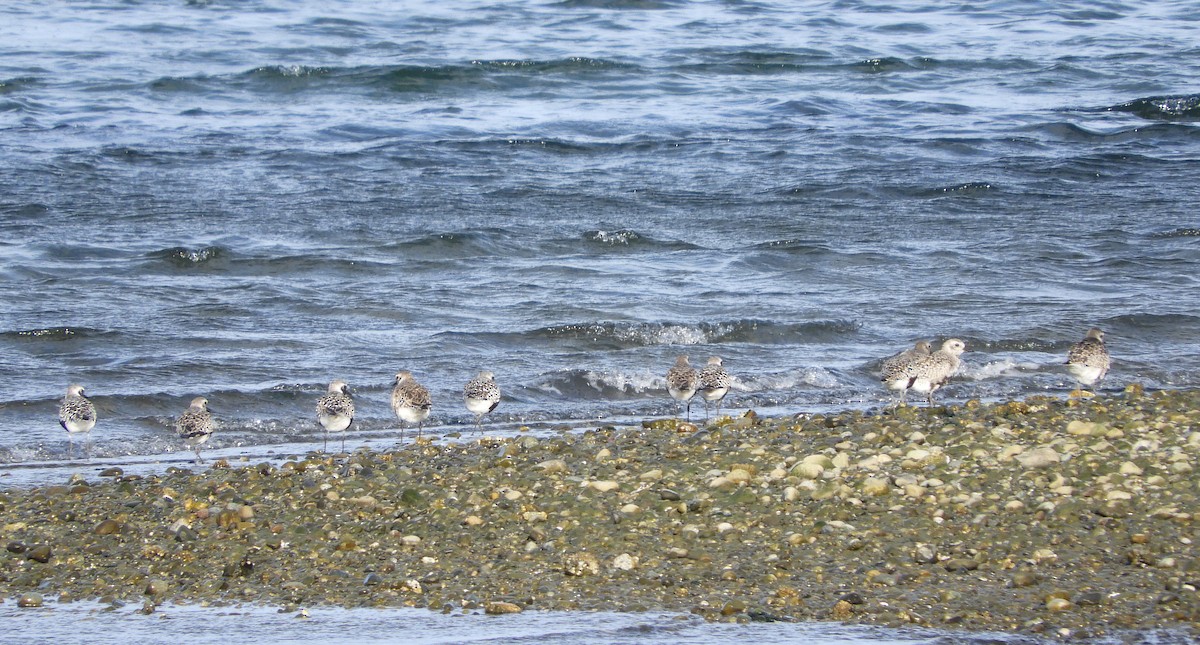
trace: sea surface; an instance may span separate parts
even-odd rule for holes
[[[716,645],[734,642],[776,645],[1037,645],[1052,642],[1046,639],[997,633],[969,634],[924,629],[900,630],[829,623],[799,624],[790,623],[714,624],[695,616],[668,613],[532,612],[503,616],[447,614],[408,608],[391,610],[318,608],[286,611],[252,606],[202,607],[197,605],[163,606],[144,616],[141,604],[118,606],[89,602],[50,604],[40,609],[19,609],[12,603],[0,606],[0,614],[10,635],[20,636],[22,645],[57,645],[75,641],[83,629],[91,645],[210,643],[248,642],[267,643],[320,643],[331,645],[370,643],[404,643],[408,645],[458,645],[464,643],[500,643],[506,645]],[[1188,642],[1175,635],[1163,633],[1144,639],[1124,640],[1147,645],[1183,645]]]
[[[62,482],[61,463],[88,476],[106,465],[186,464],[192,456],[173,434],[173,421],[193,396],[207,396],[220,422],[210,454],[255,459],[322,447],[313,405],[331,379],[349,381],[359,408],[346,448],[396,446],[402,431],[387,402],[393,375],[406,368],[431,390],[435,405],[425,433],[469,437],[474,418],[462,405],[462,385],[481,368],[495,371],[505,398],[485,422],[489,434],[630,423],[681,412],[664,391],[664,373],[677,355],[720,356],[736,380],[721,412],[775,414],[882,408],[892,400],[875,376],[880,359],[922,340],[965,339],[964,369],[938,396],[948,402],[1065,395],[1075,386],[1062,366],[1067,349],[1092,325],[1104,328],[1115,363],[1099,389],[1200,387],[1200,46],[1194,1],[789,2],[784,0],[339,1],[329,0],[9,0],[0,14],[0,487],[44,477]],[[69,383],[85,384],[101,419],[84,446],[72,446],[55,413]]]

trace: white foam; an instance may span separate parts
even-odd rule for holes
[[[975,367],[964,364],[960,370],[959,375],[965,378],[978,381],[1011,376],[1023,373],[1040,371],[1044,365],[1027,361],[1021,361],[1011,358],[1006,358]]]
[[[611,388],[632,394],[641,393],[653,390],[665,390],[666,386],[665,375],[659,376],[646,371],[631,373],[616,371],[587,371],[584,376],[588,385],[598,391],[602,391],[606,388]]]
[[[822,388],[834,388],[840,385],[836,377],[829,371],[819,367],[808,367],[788,371],[742,378],[735,375],[732,390],[744,392],[787,390],[802,386]]]

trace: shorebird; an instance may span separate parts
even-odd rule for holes
[[[1110,355],[1104,343],[1104,332],[1097,328],[1090,328],[1083,339],[1069,350],[1066,363],[1070,372],[1081,385],[1090,387],[1104,378],[1110,366]],[[1081,388],[1072,392],[1072,396],[1091,396],[1092,394],[1086,394]]]
[[[476,377],[467,382],[464,388],[464,403],[467,410],[476,415],[475,427],[477,432],[481,431],[482,417],[493,411],[499,404],[501,397],[501,391],[494,379],[494,372],[485,370],[478,373]]]
[[[698,376],[699,386],[699,391],[705,402],[706,418],[706,424],[709,418],[708,413],[710,402],[716,402],[716,414],[719,415],[721,401],[730,389],[732,380],[730,375],[722,366],[722,358],[714,356],[709,358],[705,367],[701,369]]]
[[[328,432],[343,432],[349,427],[353,420],[355,413],[355,407],[347,383],[341,380],[333,380],[328,387],[327,393],[321,396],[316,403],[317,420],[324,430],[323,452],[327,449]],[[345,435],[342,433],[342,451],[344,452]]]
[[[59,424],[68,432],[69,442],[68,459],[71,459],[74,451],[74,436],[80,433],[88,435],[97,422],[97,416],[95,408],[91,401],[84,395],[84,386],[77,384],[72,384],[67,387],[67,392],[59,407]]]
[[[928,394],[928,405],[933,406],[933,394],[938,389],[957,371],[960,365],[959,357],[965,350],[965,343],[961,340],[954,337],[943,342],[940,349],[924,357],[919,358],[911,363],[906,370],[911,380],[909,388],[914,391]]]
[[[399,371],[395,377],[391,400],[391,406],[394,412],[402,421],[418,424],[418,439],[422,433],[423,423],[429,416],[432,405],[430,395],[427,389],[418,383],[409,371]],[[403,441],[403,428],[400,435]]]
[[[690,423],[690,402],[698,390],[700,383],[698,372],[690,366],[689,359],[687,355],[681,355],[676,358],[674,365],[668,369],[666,376],[667,389],[671,397],[681,402],[681,407],[686,407],[686,420]]]
[[[907,390],[912,386],[913,380],[907,370],[912,363],[931,354],[931,344],[927,341],[922,340],[915,343],[914,347],[896,354],[884,360],[881,366],[881,380],[887,389],[900,392],[900,398],[897,404],[902,405],[906,403]]]
[[[196,397],[191,401],[188,409],[177,420],[175,426],[177,434],[196,452],[196,464],[202,464],[201,451],[201,446],[208,441],[214,430],[214,423],[211,413],[207,408],[208,400],[204,397]]]

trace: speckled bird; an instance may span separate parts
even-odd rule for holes
[[[1082,386],[1091,386],[1103,379],[1109,370],[1111,361],[1109,353],[1104,342],[1104,332],[1097,328],[1090,328],[1083,339],[1069,350],[1066,363],[1070,372]]]
[[[316,405],[317,420],[324,430],[323,452],[327,447],[328,432],[337,432],[342,433],[342,451],[344,452],[345,437],[344,432],[351,424],[355,415],[355,407],[347,383],[342,380],[333,380],[329,385],[326,393],[319,398]]]
[[[690,422],[690,403],[700,386],[699,373],[690,366],[689,357],[685,355],[681,355],[676,358],[674,365],[668,369],[666,376],[666,385],[670,396],[680,402],[681,407],[685,407],[686,413],[686,420]]]
[[[716,415],[719,415],[721,401],[728,392],[732,383],[732,378],[722,365],[722,358],[714,356],[709,358],[705,367],[701,369],[698,376],[699,384],[699,392],[705,402],[706,424],[709,418],[709,402],[716,402]]]
[[[59,423],[68,433],[69,442],[68,459],[70,459],[74,451],[74,438],[76,434],[89,434],[95,425],[97,420],[96,410],[93,404],[84,394],[85,387],[76,383],[68,386],[66,394],[59,407]]]
[[[493,372],[485,370],[479,372],[477,376],[466,383],[463,394],[465,407],[472,413],[476,415],[475,427],[477,432],[481,430],[483,416],[493,411],[498,405],[501,399],[501,392]]]
[[[207,409],[208,401],[205,397],[196,397],[191,401],[188,409],[177,420],[175,426],[178,436],[184,440],[186,444],[196,452],[196,464],[202,464],[201,451],[201,446],[209,440],[215,428],[215,424],[211,412]]]
[[[958,371],[960,364],[959,358],[965,350],[965,344],[962,340],[955,338],[945,340],[940,349],[926,356],[913,361],[906,370],[911,379],[909,389],[919,393],[926,393],[929,406],[933,406],[933,396],[935,391],[941,387]]]
[[[903,351],[891,356],[884,360],[881,366],[881,380],[888,390],[900,392],[899,404],[905,404],[907,393],[912,384],[913,378],[908,372],[909,366],[916,361],[930,354],[932,348],[930,342],[922,340],[915,343],[914,347]]]
[[[394,412],[402,421],[418,424],[418,438],[422,435],[423,423],[429,416],[432,406],[431,398],[428,390],[417,382],[411,372],[405,371],[400,371],[396,374],[393,384],[394,385],[391,398],[391,406]],[[400,436],[403,442],[403,429]]]

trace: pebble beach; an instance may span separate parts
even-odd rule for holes
[[[746,409],[698,427],[671,418],[536,436],[465,435],[453,441],[408,443],[392,451],[302,455],[272,464],[226,463],[133,476],[114,468],[57,485],[0,492],[0,597],[25,607],[84,600],[141,605],[148,614],[164,603],[215,605],[249,603],[298,612],[314,607],[423,607],[434,611],[506,613],[528,610],[679,611],[718,621],[827,621],[1084,638],[1162,630],[1194,636],[1200,616],[1200,558],[1196,548],[1197,468],[1200,445],[1200,391],[1145,391],[1133,384],[1120,393],[1084,400],[1037,396],[1020,401],[763,418]]]

